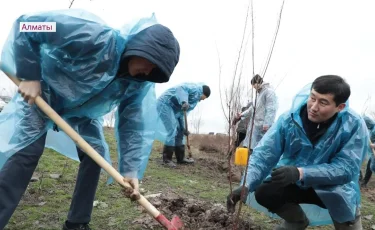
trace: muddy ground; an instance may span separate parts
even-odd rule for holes
[[[149,200],[156,208],[160,208],[160,210],[170,221],[176,214],[184,223],[184,230],[208,230],[221,229],[225,230],[233,229],[233,224],[236,217],[235,214],[231,215],[227,212],[225,207],[221,204],[214,204],[189,198],[185,198],[171,192],[169,192],[153,198],[149,198]],[[135,224],[141,225],[143,229],[154,229],[159,227],[159,224],[147,214],[146,214],[133,222]],[[236,229],[242,230],[243,229],[262,229],[254,225],[251,221],[250,217],[242,216],[238,224]]]

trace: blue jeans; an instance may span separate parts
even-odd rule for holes
[[[46,135],[45,133],[38,140],[11,156],[2,168],[0,172],[0,229],[4,229],[19,203],[27,187],[40,158],[44,150]],[[78,148],[77,148],[80,160],[79,171],[78,173],[73,197],[67,217],[69,222],[76,223],[86,223],[90,222],[94,199],[100,175],[101,169],[94,161]],[[96,132],[96,128],[87,123],[84,128],[84,132]],[[104,154],[104,149],[99,146],[93,146],[96,150],[96,151],[102,155]]]

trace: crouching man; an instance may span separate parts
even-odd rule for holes
[[[271,213],[276,214],[285,221],[274,229],[306,229],[311,223],[308,218],[311,213],[305,213],[300,204],[314,205],[319,208],[327,211],[327,219],[332,220],[336,229],[362,229],[360,214],[360,193],[358,181],[361,164],[365,158],[369,145],[367,128],[362,118],[352,110],[348,108],[348,99],[350,95],[350,87],[341,77],[333,75],[327,75],[316,78],[312,85],[299,93],[296,97],[291,110],[280,116],[276,124],[272,126],[255,148],[249,160],[249,165],[246,180],[241,182],[245,187],[245,196],[250,192],[260,206],[264,207]],[[236,204],[241,198],[241,186],[228,196],[227,204],[228,210],[233,212]]]

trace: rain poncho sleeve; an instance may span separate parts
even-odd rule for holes
[[[361,125],[360,119],[356,123],[352,123],[352,127],[344,127],[347,129],[351,128],[347,132],[351,134],[351,135],[341,148],[330,161],[329,163],[325,163],[316,165],[305,166],[301,169],[303,169],[303,186],[310,187],[316,185],[337,185],[349,183],[358,173],[360,169],[361,164],[363,160],[363,146],[367,146],[370,144],[362,137],[366,136],[367,131],[365,125]]]
[[[128,177],[141,179],[143,176],[147,163],[143,163],[148,161],[149,155],[144,153],[148,153],[151,151],[154,136],[153,125],[156,119],[153,119],[149,114],[156,114],[156,107],[148,102],[155,100],[154,99],[154,85],[151,83],[144,83],[144,86],[132,96],[125,100],[119,105],[116,117],[116,134],[118,143],[119,163],[119,169],[121,174]],[[145,107],[144,105],[148,105],[150,107]],[[142,162],[144,165],[142,169]]]
[[[263,179],[267,177],[270,173],[272,169],[278,162],[281,156],[285,143],[285,131],[283,125],[284,117],[281,116],[277,122],[277,124],[272,126],[266,133],[261,140],[258,145],[254,150],[249,160],[248,171],[246,181],[246,187],[248,187],[250,192],[255,191],[258,186],[262,183]]]
[[[185,89],[181,87],[177,87],[179,88],[176,88],[176,93],[175,97],[177,100],[179,105],[182,105],[184,103],[188,103],[189,96],[189,92]]]
[[[272,90],[268,90],[266,91],[265,100],[266,102],[264,106],[265,106],[265,114],[263,126],[267,126],[270,127],[274,122],[276,116],[277,108],[277,98],[275,92]]]
[[[244,119],[251,117],[253,114],[254,109],[252,105],[250,107],[240,114],[241,118]]]
[[[68,23],[67,22],[72,21],[72,18],[65,14],[50,14],[47,13],[43,14],[29,16],[25,15],[20,16],[14,23],[15,39],[13,46],[15,61],[15,68],[17,73],[17,77],[22,80],[40,80],[42,76],[41,71],[41,65],[40,61],[41,57],[41,46],[45,45],[50,45],[62,48],[72,54],[77,54],[78,57],[83,54],[91,52],[96,53],[96,50],[103,49],[103,43],[94,39],[101,33],[105,32],[104,26],[97,22],[82,19],[78,18],[74,18],[74,24]],[[22,22],[56,22],[56,32],[18,32]],[[72,32],[80,30],[83,26],[86,28],[90,28],[91,33],[95,33],[90,36],[91,40],[84,37],[72,39]],[[52,49],[48,51],[51,55],[56,51]],[[106,34],[103,39],[108,37]],[[110,62],[106,63],[107,67]],[[80,62],[84,60],[76,60]],[[86,12],[85,14],[90,14]]]
[[[188,113],[194,109],[198,103],[203,92],[202,86],[205,85],[202,83],[185,83],[176,88],[176,92],[175,96],[180,104],[182,106],[183,102],[187,102],[189,104],[189,108],[186,113]]]

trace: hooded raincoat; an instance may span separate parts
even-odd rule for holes
[[[265,132],[263,130],[263,126],[271,127],[274,122],[276,115],[278,107],[278,102],[277,97],[274,90],[269,83],[264,83],[261,88],[257,97],[256,107],[253,130],[252,134],[250,136],[251,130],[251,125],[247,126],[247,132],[245,140],[243,142],[243,146],[248,147],[249,145],[249,139],[252,135],[250,149],[254,149],[263,136]],[[252,116],[254,111],[254,107],[252,105],[249,109],[242,113],[241,117],[248,117]],[[250,120],[249,124],[253,121]]]
[[[291,110],[281,115],[255,148],[249,160],[246,184],[250,192],[246,203],[252,207],[268,214],[273,217],[278,217],[256,202],[254,192],[263,181],[270,179],[270,174],[273,168],[288,165],[292,165],[303,168],[303,185],[300,181],[297,185],[303,188],[312,187],[328,209],[321,208],[315,205],[305,204],[301,205],[310,221],[310,226],[331,224],[333,219],[340,223],[355,220],[356,209],[360,207],[361,196],[358,182],[359,178],[359,171],[368,151],[369,144],[368,140],[369,136],[365,123],[361,117],[349,108],[349,103],[338,115],[326,132],[314,146],[310,142],[303,128],[300,116],[300,110],[307,102],[310,92],[311,84],[300,91],[294,100]]]
[[[77,9],[69,9],[20,16],[14,23],[1,55],[1,69],[22,80],[41,80],[42,98],[110,163],[109,149],[104,137],[102,128],[103,116],[117,107],[115,130],[117,139],[119,171],[124,176],[143,178],[140,168],[141,162],[148,159],[154,138],[156,106],[154,82],[167,82],[179,60],[179,44],[170,30],[158,23],[154,15],[148,18],[142,18],[125,25],[120,29],[113,29],[98,17],[86,11]],[[74,142],[62,131],[57,132],[52,130],[53,122],[34,105],[29,106],[18,93],[0,114],[0,168],[10,156],[32,143],[47,131],[46,146],[74,160],[79,160]],[[127,60],[134,55],[145,58],[158,66],[147,76],[131,77],[127,69]],[[56,22],[56,32],[20,32],[20,22]]]
[[[184,133],[185,128],[184,117],[184,112],[182,109],[182,105],[185,101],[190,105],[187,111],[187,115],[194,109],[200,100],[200,98],[203,94],[203,83],[182,83],[165,91],[162,95],[160,95],[157,101],[158,118],[158,130],[156,134],[156,139],[162,142],[168,146],[176,146],[183,145],[184,142]],[[182,140],[183,142],[177,141],[182,143],[176,143],[176,139],[177,140]]]

